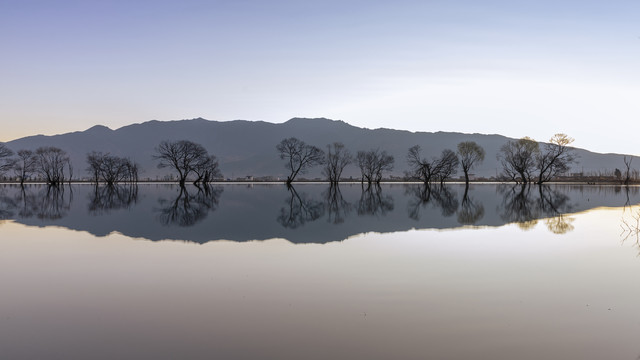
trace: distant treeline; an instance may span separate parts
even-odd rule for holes
[[[338,142],[327,145],[326,151],[293,137],[283,139],[276,146],[277,153],[284,162],[289,174],[285,181],[289,185],[313,167],[321,166],[324,179],[334,185],[345,179],[341,175],[347,166],[357,166],[360,171],[360,181],[369,184],[379,183],[392,171],[396,160],[383,149],[377,148],[351,153],[344,144]],[[528,137],[509,141],[501,147],[496,156],[502,166],[502,172],[496,180],[525,184],[529,183],[542,184],[566,176],[572,164],[578,161],[571,144],[575,140],[564,134],[556,134],[546,143],[541,144]],[[445,148],[438,156],[429,157],[423,156],[421,147],[417,144],[408,148],[406,159],[409,170],[404,173],[403,181],[418,181],[428,185],[448,181],[461,170],[467,185],[472,177],[471,171],[485,159],[485,150],[474,141],[466,141],[458,143],[455,150]],[[22,184],[26,181],[43,181],[53,186],[73,179],[74,169],[67,152],[55,147],[41,147],[34,150],[20,150],[15,153],[4,144],[0,143],[0,175],[14,174],[8,178]],[[157,167],[172,169],[180,185],[190,181],[196,184],[207,184],[211,182],[224,180],[216,156],[211,154],[201,145],[188,140],[167,141],[160,143],[155,149],[154,159],[158,162]],[[90,176],[90,182],[111,184],[122,182],[139,182],[140,166],[129,158],[93,151],[86,155],[86,171]],[[625,170],[602,171],[597,174],[579,174],[578,179],[583,178],[594,182],[615,180],[627,184],[638,179],[638,171],[631,168],[631,158],[624,157]]]

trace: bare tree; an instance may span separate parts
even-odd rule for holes
[[[14,163],[11,157],[14,154],[12,150],[7,147],[4,143],[0,143],[0,175],[13,167]]]
[[[170,167],[177,171],[180,186],[184,186],[187,178],[201,160],[209,155],[203,146],[187,140],[181,140],[179,141],[162,141],[156,149],[156,154],[153,159],[159,160],[158,168]]]
[[[35,150],[36,164],[36,169],[49,185],[58,185],[64,182],[65,176],[64,172],[70,161],[69,157],[65,151],[55,147],[41,147]]]
[[[536,156],[539,152],[539,146],[537,142],[527,136],[521,139],[509,141],[501,147],[500,151],[497,157],[501,162],[503,167],[504,173],[511,180],[525,184],[530,181],[532,172],[536,166]]]
[[[14,167],[14,173],[19,179],[21,186],[36,170],[37,159],[34,155],[33,151],[29,150],[19,150],[17,153],[18,158],[15,160]]]
[[[435,173],[442,186],[445,180],[446,180],[456,173],[460,162],[456,154],[452,150],[447,149],[443,150],[440,158],[435,161]]]
[[[417,179],[421,180],[424,184],[429,184],[432,180],[436,173],[434,161],[430,161],[425,158],[422,158],[420,152],[421,152],[421,148],[418,144],[408,149],[407,160],[410,170],[408,177],[410,178]]]
[[[380,183],[384,172],[388,172],[393,169],[394,161],[394,157],[379,149],[374,149],[369,151],[358,151],[356,158],[357,163],[361,171],[361,182],[365,181],[369,184],[374,183]]]
[[[93,152],[87,154],[87,161],[88,165],[87,169],[92,175],[93,180],[97,184],[100,180],[104,181],[107,185],[113,185],[124,181],[137,182],[137,171],[138,165],[129,159],[99,152]]]
[[[474,141],[467,141],[465,142],[460,142],[457,146],[458,151],[458,155],[460,158],[460,164],[464,173],[466,186],[468,187],[469,183],[469,171],[474,168],[475,165],[483,162],[485,156],[485,152],[483,148]]]
[[[544,147],[543,151],[537,154],[537,166],[539,173],[537,183],[540,184],[547,182],[559,175],[566,172],[570,169],[570,166],[576,159],[573,149],[568,146],[575,140],[565,134],[559,133],[554,135]]]
[[[337,142],[327,146],[327,153],[323,173],[328,179],[330,183],[335,184],[339,182],[341,178],[341,175],[345,167],[350,164],[353,160],[351,153],[348,151],[342,143]]]
[[[286,160],[285,166],[290,172],[286,180],[287,186],[291,184],[299,173],[303,174],[307,172],[309,168],[317,165],[321,165],[324,161],[324,152],[320,149],[314,146],[306,144],[306,143],[294,137],[290,137],[282,140],[276,147],[277,150],[281,159]]]
[[[431,183],[435,179],[439,180],[441,184],[452,175],[455,174],[459,165],[459,160],[456,154],[451,150],[447,149],[443,151],[440,158],[434,158],[430,161],[425,158],[421,158],[421,149],[419,145],[415,145],[408,150],[407,160],[410,167],[409,178],[418,179],[427,184]]]
[[[194,184],[200,183],[207,184],[214,179],[222,177],[222,175],[219,169],[219,164],[217,158],[213,155],[208,155],[210,156],[203,157],[198,161],[194,167],[194,171],[198,177],[194,182]]]

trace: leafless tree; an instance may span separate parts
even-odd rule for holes
[[[11,157],[14,154],[12,150],[7,147],[4,143],[0,143],[0,175],[6,171],[13,167],[14,163]]]
[[[435,173],[441,185],[449,178],[456,173],[459,165],[459,160],[455,152],[446,148],[442,153],[440,158],[436,160]]]
[[[485,152],[483,148],[474,141],[465,141],[467,142],[462,142],[457,145],[458,155],[460,158],[460,164],[464,173],[466,186],[468,187],[469,183],[469,171],[474,168],[475,165],[483,162],[485,156]]]
[[[193,184],[202,183],[207,184],[214,179],[222,177],[222,175],[219,169],[219,164],[217,159],[214,155],[210,155],[201,158],[195,165],[193,170],[197,177]]]
[[[497,157],[502,163],[505,176],[511,180],[525,184],[530,181],[532,172],[536,166],[536,157],[539,152],[539,146],[536,141],[527,137],[521,139],[509,141],[501,147],[500,151]]]
[[[537,184],[541,184],[548,181],[561,174],[566,172],[570,169],[570,165],[577,160],[573,150],[574,149],[568,146],[575,140],[565,134],[559,133],[554,135],[544,147],[542,151],[537,154],[537,161],[538,177]]]
[[[124,181],[137,182],[137,171],[138,165],[129,159],[99,152],[93,152],[87,154],[87,162],[88,164],[87,171],[91,173],[94,181],[97,184],[100,180],[104,182],[108,185],[113,185]]]
[[[158,168],[170,167],[177,171],[180,186],[184,186],[187,178],[194,170],[198,163],[208,156],[206,149],[202,145],[186,140],[178,141],[162,141],[156,149],[157,154],[153,157],[159,161]]]
[[[69,157],[64,150],[54,147],[41,147],[35,150],[36,166],[37,171],[46,181],[49,185],[58,185],[65,181],[65,169],[68,165],[70,161]]]
[[[33,151],[29,150],[19,150],[17,153],[17,158],[14,164],[14,173],[18,178],[21,185],[36,171],[37,159],[35,156]]]
[[[436,174],[436,168],[435,160],[431,161],[421,157],[421,148],[419,145],[415,145],[408,150],[407,159],[408,164],[410,168],[410,172],[408,175],[409,178],[417,179],[421,180],[424,184],[429,184],[432,180],[432,179]]]
[[[351,153],[348,151],[342,143],[337,142],[327,146],[327,153],[324,165],[323,173],[328,179],[330,183],[335,184],[339,182],[343,171],[346,166],[350,164],[353,160]]]
[[[456,154],[451,150],[443,150],[440,158],[434,158],[430,161],[425,158],[421,158],[421,149],[419,145],[415,145],[409,149],[407,159],[410,169],[409,178],[417,179],[421,180],[424,184],[428,184],[437,179],[441,184],[452,175],[456,172],[459,165],[459,160]]]
[[[324,161],[324,152],[320,149],[314,146],[306,144],[306,143],[294,137],[290,137],[282,140],[276,147],[277,150],[281,159],[286,160],[285,166],[290,172],[286,180],[287,185],[291,185],[291,184],[299,173],[303,174],[307,172],[309,168],[317,165],[321,165]]]
[[[394,158],[383,150],[378,149],[374,149],[369,151],[358,151],[356,158],[357,163],[361,171],[361,181],[365,183],[365,180],[368,184],[375,183],[379,184],[382,179],[384,172],[390,172],[393,168],[394,162]]]

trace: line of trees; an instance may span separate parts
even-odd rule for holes
[[[28,150],[18,150],[16,158],[12,157],[15,153],[0,142],[0,174],[13,169],[15,175],[19,180],[21,185],[32,176],[36,174],[50,185],[58,185],[72,178],[73,174],[73,167],[66,152],[56,147],[51,147],[47,146],[38,148],[34,151]]]
[[[289,172],[286,183],[289,187],[299,174],[305,174],[314,166],[323,165],[322,172],[331,184],[336,184],[340,181],[342,173],[346,166],[354,162],[354,158],[342,143],[337,142],[327,146],[327,153],[316,147],[294,137],[290,137],[282,140],[276,147],[279,157],[285,161],[285,167]],[[383,150],[377,149],[366,151],[358,151],[356,156],[355,161],[361,172],[361,181],[369,184],[381,182],[384,172],[389,172],[393,169],[394,158]]]
[[[497,157],[503,167],[503,173],[506,178],[517,183],[526,184],[532,182],[538,184],[542,184],[569,170],[571,165],[577,160],[574,150],[570,146],[574,139],[565,134],[560,133],[554,135],[541,149],[539,143],[532,139],[527,137],[522,138],[518,140],[512,140],[503,145],[500,150]]]

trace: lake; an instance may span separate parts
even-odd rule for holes
[[[638,187],[563,185],[521,187],[508,184],[473,184],[468,190],[457,184],[427,188],[413,184],[389,184],[364,189],[360,184],[343,184],[337,188],[322,184],[300,184],[291,189],[281,184],[223,184],[202,188],[161,184],[109,187],[77,184],[63,187],[0,185],[0,354],[7,359],[554,359],[639,359],[640,289],[635,280],[640,271],[640,192]]]

